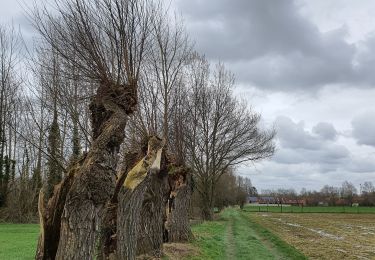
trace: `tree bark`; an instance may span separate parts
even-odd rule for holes
[[[38,208],[40,220],[40,224],[41,230],[38,242],[37,250],[35,258],[39,260],[44,260],[55,259],[56,254],[59,243],[60,235],[60,231],[61,217],[64,207],[67,195],[73,182],[75,175],[80,164],[84,160],[81,160],[74,165],[69,171],[67,175],[60,184],[56,185],[54,189],[54,193],[53,197],[48,200],[48,204],[45,203],[44,193],[42,189],[39,194]]]
[[[106,211],[103,223],[102,225],[100,239],[98,249],[98,254],[97,259],[99,260],[110,259],[114,257],[116,252],[117,244],[117,219],[118,203],[118,199],[119,193],[129,171],[142,156],[138,153],[127,153],[125,156],[125,160],[122,168],[119,173],[114,194],[106,207]]]
[[[136,246],[137,242],[136,240],[140,218],[140,214],[145,191],[146,191],[148,182],[150,181],[150,175],[147,175],[144,181],[133,190],[125,189],[120,190],[119,199],[118,212],[117,216],[118,218],[117,241],[117,259],[124,259],[131,260],[135,259],[136,255]]]
[[[201,209],[202,219],[206,221],[212,221],[213,219],[213,213],[211,200],[210,195],[210,191],[208,190],[204,190],[202,195],[201,202]]]
[[[66,188],[61,196],[58,191],[50,200],[57,201],[55,205],[51,205],[51,211],[54,215],[58,211],[57,216],[53,218],[56,222],[53,229],[57,229],[61,220],[60,230],[54,234],[53,243],[59,238],[57,245],[53,244],[45,241],[46,235],[53,232],[42,233],[37,252],[43,252],[47,250],[49,254],[37,253],[36,259],[95,259],[95,245],[99,228],[103,220],[106,204],[113,195],[115,187],[115,179],[119,148],[124,138],[124,131],[128,116],[132,113],[137,102],[136,84],[131,84],[124,86],[104,83],[99,86],[95,97],[92,101],[90,107],[92,117],[93,141],[89,151],[82,162],[76,169],[69,183],[65,178],[61,185]],[[56,255],[53,255],[56,245],[57,249]],[[70,184],[65,186],[65,181]]]
[[[141,216],[140,216],[145,193],[153,176],[158,174],[160,170],[162,151],[163,144],[160,139],[151,138],[149,142],[149,148],[146,157],[141,161],[129,172],[124,184],[124,185],[120,191],[118,198],[119,202],[118,204],[117,223],[117,259],[123,259],[132,260],[136,258],[137,238]]]
[[[169,180],[171,188],[171,192],[169,197],[167,209],[167,220],[165,225],[166,229],[167,238],[167,242],[185,242],[189,241],[193,237],[190,226],[189,221],[189,211],[192,191],[191,184],[191,177],[186,168],[181,168],[182,171],[174,174],[169,174]]]
[[[155,257],[162,257],[164,223],[166,218],[166,214],[165,210],[169,192],[168,185],[166,168],[158,174],[151,176],[144,198],[141,211],[139,227],[137,237],[137,255],[142,255],[146,254]]]

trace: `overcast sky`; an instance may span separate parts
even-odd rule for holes
[[[375,1],[369,0],[213,0],[173,0],[172,6],[184,17],[185,24],[197,50],[213,61],[222,61],[235,73],[237,81],[236,93],[239,97],[247,99],[251,107],[262,114],[265,125],[270,126],[274,125],[278,132],[278,147],[275,155],[271,160],[253,165],[242,166],[237,170],[240,174],[249,176],[258,190],[272,188],[319,189],[325,184],[340,186],[344,180],[352,181],[359,189],[359,184],[365,181],[375,181]],[[20,5],[15,0],[0,0],[0,23],[12,22],[21,24],[26,38],[30,40],[32,31],[23,17]]]

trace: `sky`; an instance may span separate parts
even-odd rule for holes
[[[271,159],[259,163],[243,165],[237,168],[239,174],[250,177],[253,183],[260,190],[265,189],[294,188],[297,192],[303,188],[310,190],[319,189],[325,184],[340,186],[343,181],[348,180],[357,186],[366,181],[375,181],[375,89],[375,1],[367,0],[220,0],[171,0],[172,8],[182,15],[188,32],[195,44],[195,48],[213,62],[222,62],[236,75],[236,87],[234,91],[238,97],[247,100],[252,109],[261,113],[264,127],[274,127],[277,131],[277,151]],[[8,0],[0,0],[0,23],[13,23],[21,26],[26,42],[30,42],[34,32],[24,17],[21,5],[31,3],[31,0],[16,1]]]

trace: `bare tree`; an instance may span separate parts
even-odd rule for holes
[[[257,161],[268,157],[272,155],[274,151],[274,145],[272,141],[274,135],[274,131],[264,131],[259,128],[260,115],[247,109],[246,103],[241,103],[234,98],[231,91],[234,83],[234,78],[232,74],[226,70],[222,64],[217,65],[212,77],[210,77],[208,63],[203,59],[198,57],[192,66],[191,71],[190,86],[192,90],[189,99],[189,104],[190,110],[186,132],[189,156],[188,160],[194,171],[194,176],[197,181],[197,190],[200,194],[202,199],[202,217],[207,220],[212,219],[213,196],[216,183],[229,167],[237,165],[241,163]]]
[[[353,200],[354,198],[357,194],[357,190],[355,186],[351,183],[347,181],[344,181],[342,184],[340,191],[341,193],[341,197],[345,199],[349,202],[350,206],[354,205],[353,204]]]

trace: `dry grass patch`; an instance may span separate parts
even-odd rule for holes
[[[374,215],[368,214],[295,214],[263,213],[252,213],[251,218],[277,235],[298,249],[311,259],[375,259],[375,226]]]
[[[171,260],[178,259],[182,259],[188,257],[196,256],[199,255],[199,251],[194,245],[185,243],[166,243],[168,244],[164,244],[164,254],[167,258]]]

